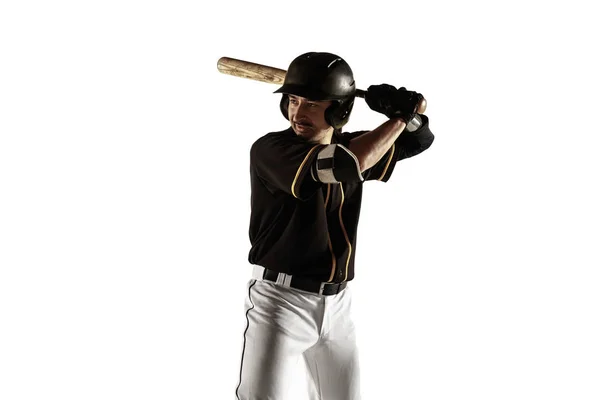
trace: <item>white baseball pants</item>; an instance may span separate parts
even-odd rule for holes
[[[287,391],[299,357],[303,357],[307,368],[309,400],[360,400],[359,365],[354,325],[350,315],[351,303],[351,284],[338,294],[326,296],[282,286],[269,281],[251,279],[247,284],[248,294],[245,301],[246,307],[247,327],[244,334],[239,385],[236,389],[236,400],[284,400],[288,398]]]

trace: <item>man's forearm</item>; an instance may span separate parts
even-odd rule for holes
[[[390,119],[375,129],[351,140],[349,150],[356,156],[359,162],[361,173],[373,166],[383,157],[405,128],[406,126],[405,122],[400,119]]]

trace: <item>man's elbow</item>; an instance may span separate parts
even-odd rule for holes
[[[431,146],[434,141],[435,137],[432,133],[429,133],[421,142],[421,151],[425,151],[426,150]]]
[[[399,160],[410,158],[420,154],[429,149],[434,141],[434,134],[430,134],[425,138],[423,138],[417,142],[409,143],[399,146],[398,159]]]

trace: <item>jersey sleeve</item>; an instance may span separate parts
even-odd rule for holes
[[[422,124],[418,129],[412,132],[406,131],[399,136],[395,143],[397,153],[395,157],[397,161],[415,156],[428,149],[432,144],[435,138],[429,127],[429,120],[427,116],[423,114],[419,114]]]
[[[311,166],[315,163],[319,151],[324,145],[312,143],[284,132],[266,134],[254,142],[250,151],[250,163],[256,174],[267,188],[272,192],[281,191],[291,195],[301,200],[307,199],[318,190],[321,184],[311,176]]]

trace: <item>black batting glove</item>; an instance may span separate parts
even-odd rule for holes
[[[365,101],[370,108],[375,111],[383,114],[390,118],[401,118],[407,123],[413,119],[417,112],[419,103],[423,98],[422,94],[412,91],[408,91],[403,87],[396,89],[393,85],[383,84],[379,85],[370,85],[365,94]]]
[[[384,114],[389,118],[394,112],[394,98],[397,90],[394,86],[386,84],[379,85],[373,85],[369,86],[365,94],[364,98],[368,106],[374,111]]]
[[[414,91],[408,91],[402,86],[396,93],[394,100],[394,108],[395,110],[393,114],[390,118],[399,118],[403,119],[406,123],[410,122],[415,116],[419,107],[420,102],[425,98],[419,93]]]

